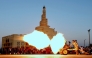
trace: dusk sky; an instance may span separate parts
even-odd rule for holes
[[[40,23],[42,13],[42,9],[45,4],[46,8],[46,13],[48,21],[48,25],[49,24],[51,28],[55,28],[56,31],[63,33],[66,40],[69,41],[73,40],[74,39],[78,40],[79,45],[84,45],[84,39],[86,39],[86,45],[88,45],[88,31],[86,30],[91,29],[92,29],[92,4],[92,0],[0,0],[0,46],[1,48],[2,41],[2,37],[5,36],[13,34],[28,34],[32,32],[35,28],[35,27],[39,26],[39,21]],[[91,40],[91,44],[92,42],[92,30],[90,32]]]

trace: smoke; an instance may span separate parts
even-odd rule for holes
[[[59,33],[55,36],[54,36],[52,40],[51,41],[50,45],[52,50],[54,54],[57,54],[58,51],[63,48],[65,44],[65,40],[63,34]]]
[[[33,45],[34,46],[38,49],[42,49],[48,46],[49,46],[50,41],[47,35],[42,32],[35,30],[31,33],[26,35],[25,35],[23,40],[29,43],[29,45]]]
[[[53,52],[55,55],[59,50],[59,49],[63,48],[63,47],[65,44],[65,40],[63,34],[59,33],[58,32],[56,36],[53,36],[52,40],[50,40],[48,36],[46,35],[48,34],[45,34],[42,32],[35,30],[33,32],[24,36],[23,39],[24,41],[29,43],[29,45],[35,46],[38,50],[39,48],[39,50],[49,46],[50,45]]]

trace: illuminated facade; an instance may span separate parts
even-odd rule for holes
[[[19,48],[27,46],[26,45],[26,44],[23,40],[23,36],[25,36],[21,34],[17,35],[19,34],[13,34],[11,35],[2,37],[2,48],[14,48],[18,47]]]
[[[40,25],[35,28],[35,30],[37,30],[43,32],[48,35],[48,36],[51,40],[53,37],[54,36],[57,34],[57,31],[54,30],[54,28],[50,28],[49,24],[48,26],[48,21],[46,17],[46,7],[44,5],[41,18]]]

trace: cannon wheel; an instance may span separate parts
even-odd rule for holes
[[[62,51],[63,55],[67,55],[68,53],[68,51],[66,49]]]

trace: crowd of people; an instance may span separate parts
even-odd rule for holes
[[[33,46],[30,46],[25,48],[23,46],[22,48],[4,48],[4,49],[0,49],[0,52],[1,54],[53,54],[53,53],[49,45],[49,47],[47,47],[43,49],[38,50],[36,47]],[[77,51],[77,53],[76,54],[86,54],[86,55],[92,54],[92,47],[83,47],[82,45],[81,47],[78,48],[75,50],[75,53]],[[77,44],[72,44],[75,45],[75,48],[76,48]],[[57,54],[59,54],[59,52]],[[77,50],[79,50],[77,51]],[[79,51],[79,52],[78,51]]]
[[[92,54],[92,47],[85,47],[81,46],[79,50],[80,50],[81,54]]]
[[[14,48],[2,49],[1,53],[4,54],[53,54],[50,47],[47,47],[43,49],[38,50],[37,48],[33,47],[28,47],[24,48]]]
[[[72,43],[74,47],[75,51],[77,55],[80,54],[86,54],[87,55],[92,54],[92,46],[86,47],[81,46],[80,48],[77,42],[77,40],[72,40]]]

